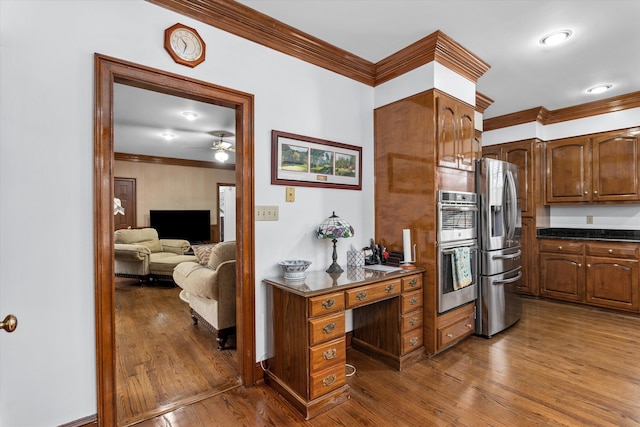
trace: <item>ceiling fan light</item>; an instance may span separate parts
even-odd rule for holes
[[[225,162],[229,157],[229,155],[223,150],[217,150],[214,156],[215,158],[215,159],[221,162]]]
[[[187,120],[192,121],[196,119],[200,116],[198,113],[191,111],[185,111],[181,113]]]
[[[587,88],[587,93],[592,94],[600,94],[605,92],[612,88],[614,86],[611,84],[604,84],[600,85],[594,86],[588,89]]]
[[[547,34],[540,39],[539,44],[546,46],[551,46],[559,44],[565,41],[570,38],[572,34],[572,30],[560,30]]]

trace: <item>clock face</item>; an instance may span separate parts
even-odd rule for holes
[[[177,29],[172,32],[170,39],[171,46],[174,52],[181,58],[187,61],[194,61],[201,57],[203,53],[202,45],[198,37],[192,32],[186,29]]]
[[[204,61],[205,57],[205,51],[206,47],[204,42],[197,32],[197,31],[178,23],[165,30],[165,48],[173,59],[176,62],[187,66],[194,67]]]

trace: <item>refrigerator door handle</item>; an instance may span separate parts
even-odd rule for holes
[[[521,255],[521,250],[516,251],[518,252],[512,254],[506,255],[496,255],[492,256],[492,260],[507,259],[512,259],[519,258]]]
[[[515,182],[512,172],[508,170],[505,175],[505,182],[506,192],[508,192],[508,198],[505,202],[508,204],[509,208],[507,213],[508,217],[507,222],[507,239],[512,240],[515,234],[516,225],[517,219],[517,196]]]
[[[520,270],[517,275],[517,276],[514,277],[509,279],[501,280],[497,280],[493,281],[493,284],[508,284],[516,282],[522,277],[522,273]]]

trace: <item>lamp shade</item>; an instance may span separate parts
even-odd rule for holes
[[[316,237],[319,239],[333,239],[353,237],[354,233],[353,227],[346,221],[338,216],[333,212],[332,216],[329,217],[319,225],[316,231]]]

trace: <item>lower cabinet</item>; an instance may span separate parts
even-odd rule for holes
[[[437,325],[437,350],[440,351],[468,336],[474,333],[475,329],[475,304],[472,303],[446,313],[438,317]]]
[[[585,303],[591,305],[633,312],[640,312],[640,270],[639,261],[640,245],[632,243],[610,242],[585,242],[573,240],[552,240],[542,239],[540,243],[539,267],[540,271],[540,295],[557,299]]]

